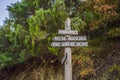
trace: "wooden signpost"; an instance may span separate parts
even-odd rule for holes
[[[80,46],[88,46],[88,42],[84,42],[87,40],[86,36],[70,36],[73,35],[78,35],[78,31],[76,30],[71,30],[71,27],[70,18],[68,17],[65,23],[65,30],[58,30],[58,34],[63,34],[66,36],[58,36],[53,38],[53,40],[56,42],[52,42],[51,45],[51,46],[56,47],[65,47],[65,51],[64,56],[61,62],[63,64],[64,63],[65,76],[65,80],[72,80],[72,67],[71,52],[71,47]],[[82,42],[78,42],[79,41],[83,41]],[[74,41],[78,41],[76,42]]]

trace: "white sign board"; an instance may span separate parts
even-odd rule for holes
[[[56,41],[68,41],[66,40],[71,41],[83,41],[87,40],[87,37],[85,36],[70,36],[66,37],[68,36],[65,37],[61,36],[56,36],[58,37],[53,37],[53,40]]]
[[[51,46],[58,47],[69,47],[82,46],[88,46],[88,42],[52,42]]]
[[[69,34],[74,35],[78,35],[78,31],[76,30],[58,30],[58,34]]]
[[[88,0],[80,0],[84,2]]]

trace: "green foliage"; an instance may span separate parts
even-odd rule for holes
[[[18,58],[17,59],[18,63],[21,63],[27,60],[27,58],[28,60],[31,55],[28,53],[27,49],[24,49],[22,50],[21,51],[18,55]]]
[[[0,68],[2,68],[6,66],[10,65],[14,63],[14,61],[11,55],[9,54],[11,53],[1,53],[0,51]]]
[[[86,12],[83,12],[83,19],[88,23],[92,22],[94,19],[95,18],[93,12],[88,11],[84,11]]]
[[[83,31],[86,25],[86,21],[85,23],[81,18],[77,17],[73,17],[75,18],[72,18],[72,25],[73,29],[80,31]]]
[[[120,65],[114,64],[116,65],[111,66],[108,71],[112,73],[115,69],[117,71],[120,72]]]
[[[111,29],[107,32],[108,38],[116,38],[120,37],[120,28],[114,28],[112,29]]]
[[[41,29],[42,23],[44,19],[45,14],[50,12],[48,11],[50,10],[43,10],[42,8],[40,9],[35,12],[35,16],[33,16],[28,19],[29,27],[29,31],[32,42],[31,41],[32,46],[31,44],[32,48],[31,46],[31,52],[33,56],[35,55],[34,51],[35,47],[35,43],[36,45],[35,40],[37,41],[45,38],[45,36],[47,33]]]
[[[60,48],[50,47],[48,47],[48,50],[52,53],[57,56],[59,52]]]

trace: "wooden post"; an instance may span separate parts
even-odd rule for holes
[[[70,47],[66,47],[65,49],[65,53],[63,54],[67,55],[67,58],[64,65],[65,69],[64,67],[65,73],[64,72],[65,77],[65,80],[72,80],[72,66],[71,53],[71,48]],[[65,23],[65,30],[71,30],[70,18],[68,17]],[[65,36],[69,36],[71,35],[67,35]]]
[[[65,80],[72,80],[72,66],[71,53],[71,48],[67,47],[66,49],[65,47],[65,53],[67,56],[67,58],[64,65],[65,65],[65,69],[64,67],[65,71]]]
[[[62,42],[52,42],[51,46],[58,47],[65,47],[65,51],[64,56],[61,62],[63,65],[64,63],[64,73],[65,71],[64,75],[65,79],[63,80],[72,80],[72,62],[71,55],[72,57],[71,51],[71,47],[78,46],[88,46],[88,42],[70,42],[71,40],[75,41],[73,40],[83,40],[83,41],[87,40],[86,37],[86,36],[70,36],[73,35],[78,35],[78,31],[76,30],[71,30],[71,24],[69,16],[65,22],[65,30],[58,30],[58,34],[63,34],[66,36],[64,38],[57,36],[59,37],[54,37],[53,40],[56,41],[64,41]],[[70,40],[69,38],[71,37],[75,37],[74,38]],[[85,37],[85,39],[83,38]]]

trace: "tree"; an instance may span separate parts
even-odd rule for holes
[[[63,50],[59,48],[54,48],[50,46],[50,45],[52,41],[52,37],[56,36],[57,34],[58,29],[63,29],[64,27],[64,22],[68,16],[70,16],[72,23],[72,28],[77,30],[79,31],[79,35],[85,35],[89,37],[88,41],[89,43],[89,47],[85,48],[78,47],[74,48],[73,49],[73,69],[76,73],[74,75],[74,79],[88,79],[95,79],[97,80],[99,78],[103,79],[106,74],[105,79],[109,78],[106,76],[110,76],[114,70],[120,71],[119,70],[119,62],[118,57],[120,49],[119,43],[120,31],[120,23],[119,25],[120,18],[120,14],[119,16],[120,10],[119,6],[120,1],[118,0],[111,1],[109,0],[87,0],[86,2],[82,2],[79,0],[32,0],[28,1],[26,0],[22,0],[22,2],[18,2],[7,7],[10,14],[10,18],[5,20],[5,24],[1,30],[0,28],[0,43],[0,55],[0,59],[2,63],[2,67],[4,67],[8,64],[9,60],[14,64],[19,62],[23,62],[28,59],[32,57],[39,57],[47,63],[45,64],[49,63],[48,58],[54,62],[55,63],[59,61],[55,58],[53,59],[54,56],[61,60],[62,54],[59,53],[63,52]],[[110,60],[112,60],[113,64],[109,64]]]

